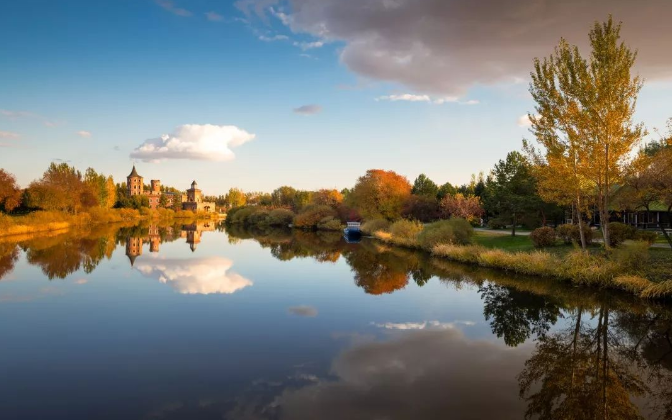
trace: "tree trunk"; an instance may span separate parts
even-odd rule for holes
[[[608,226],[609,220],[609,197],[610,191],[609,168],[609,143],[608,140],[605,149],[605,188],[601,202],[601,213],[600,220],[602,228],[603,234],[603,238],[605,246],[605,250],[609,248],[609,230]]]
[[[512,236],[514,236],[515,238],[516,232],[516,227],[517,219],[515,213],[514,213],[512,217]]]
[[[583,228],[583,223],[581,219],[580,202],[580,198],[581,197],[577,196],[576,215],[579,227],[581,245],[584,250],[587,248],[586,240]]]
[[[604,247],[607,249],[610,247],[609,236],[609,228],[608,230],[609,217],[608,210],[604,209],[600,209],[600,218],[601,230],[603,234]]]

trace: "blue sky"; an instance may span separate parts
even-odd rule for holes
[[[574,27],[563,24],[561,10],[546,10],[539,16],[560,16],[541,37],[522,36],[491,49],[493,42],[465,32],[454,20],[455,10],[433,12],[437,0],[406,1],[266,0],[234,2],[197,0],[39,1],[0,1],[0,167],[14,173],[22,186],[39,177],[51,160],[65,160],[83,170],[90,166],[123,181],[135,161],[142,176],[186,189],[194,178],[207,193],[224,194],[230,187],[268,191],[285,184],[307,189],[349,187],[369,168],[393,169],[412,180],[422,171],[438,182],[466,183],[472,173],[489,170],[495,162],[520,145],[528,130],[517,121],[534,106],[527,92],[527,78],[534,55],[548,55],[561,36],[581,44],[594,17],[621,12],[625,41],[640,49],[641,74],[649,80],[640,95],[637,117],[649,127],[662,127],[672,113],[668,103],[672,93],[668,63],[659,49],[661,25],[650,17],[662,14],[665,2],[641,15],[628,12],[625,0],[597,2]],[[210,140],[221,141],[222,154],[195,151],[186,159],[175,159],[177,153],[166,153],[151,159],[135,150],[156,143],[163,133],[179,139],[186,125],[234,126],[249,135],[244,143],[233,147],[224,133],[214,132]],[[423,33],[412,26],[412,18],[423,22],[423,12],[435,18],[446,39],[433,39],[435,31]],[[478,15],[486,29],[502,22],[499,16]],[[322,111],[306,116],[293,111],[298,107],[316,105]],[[363,4],[375,12],[374,19],[355,9]],[[324,45],[303,50],[310,42]],[[497,31],[512,33],[504,24]],[[466,6],[459,13],[472,13]]]

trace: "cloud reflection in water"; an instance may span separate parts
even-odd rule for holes
[[[143,260],[136,263],[136,267],[144,276],[155,278],[161,282],[169,285],[176,291],[182,294],[231,294],[253,284],[253,282],[234,272],[229,271],[234,264],[231,260],[220,257],[210,257],[194,259],[163,259],[159,258]]]
[[[399,338],[388,341],[371,343],[348,349],[335,360],[331,372],[338,377],[338,381],[322,381],[302,388],[286,391],[276,400],[281,409],[283,419],[369,419],[373,418],[398,419],[436,419],[443,418],[476,419],[491,418],[506,419],[523,418],[525,404],[518,396],[517,377],[530,350],[508,348],[489,341],[468,339],[458,328],[414,331],[407,331]]]

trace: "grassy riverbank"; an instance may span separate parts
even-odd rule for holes
[[[478,231],[475,236],[473,231],[463,223],[447,221],[425,225],[407,221],[398,221],[387,228],[373,232],[374,238],[387,243],[412,248],[422,249],[438,257],[460,262],[522,274],[538,276],[603,288],[623,290],[644,298],[672,298],[672,257],[669,250],[649,249],[648,243],[640,242],[626,243],[608,253],[598,246],[583,251],[571,245],[562,245],[542,250],[536,250],[528,237],[513,237],[501,235],[488,235]]]
[[[9,236],[62,231],[78,227],[110,223],[138,222],[142,220],[200,219],[218,217],[210,213],[196,213],[189,211],[175,211],[168,209],[159,209],[155,210],[144,208],[140,210],[130,209],[109,209],[93,208],[75,215],[60,212],[50,211],[38,211],[23,215],[10,216],[0,214],[0,236]]]

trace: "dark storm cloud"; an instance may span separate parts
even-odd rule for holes
[[[562,36],[570,42],[584,47],[587,43],[587,34],[594,20],[604,20],[612,13],[615,20],[624,22],[622,35],[627,44],[639,50],[638,69],[646,79],[672,77],[672,54],[666,53],[672,41],[670,26],[672,15],[672,1],[668,0],[439,0],[290,0],[277,2],[270,13],[280,17],[294,32],[310,34],[322,40],[345,42],[339,58],[352,71],[375,80],[398,82],[418,92],[448,95],[461,95],[472,85],[527,80],[534,56],[548,56]],[[263,0],[262,4],[268,8],[270,0]]]
[[[529,351],[526,347],[512,348],[482,340],[469,340],[458,328],[438,331],[415,331],[388,342],[376,342],[358,346],[345,351],[333,362],[332,373],[338,377],[337,381],[320,382],[299,389],[287,391],[276,400],[283,414],[281,419],[388,419],[392,420],[411,419],[517,419],[523,417],[525,402],[518,397],[517,376],[522,369]]]

